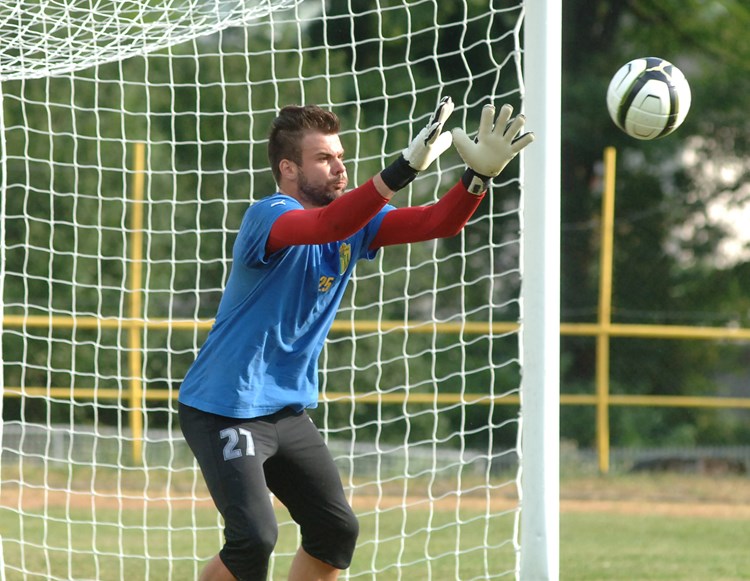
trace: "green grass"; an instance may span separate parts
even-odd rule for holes
[[[560,578],[564,581],[737,581],[750,579],[750,512],[739,509],[750,504],[750,478],[705,478],[674,476],[657,477],[588,478],[563,483],[563,510],[560,523]],[[115,503],[87,506],[79,500],[75,507],[48,503],[40,508],[24,504],[24,515],[0,506],[0,531],[2,535],[7,581],[23,579],[18,569],[36,572],[26,579],[64,578],[138,581],[149,579],[161,581],[195,579],[201,565],[220,548],[221,537],[215,512],[211,506],[177,506],[169,510],[159,501],[148,505],[148,510],[125,508],[117,511]],[[350,574],[355,579],[381,580],[404,579],[409,581],[499,578],[488,573],[513,570],[516,555],[509,540],[513,532],[514,513],[490,515],[465,503],[458,509],[430,509],[426,504],[380,511],[360,510],[361,539]],[[298,542],[296,527],[288,523],[281,526],[273,579],[283,579]],[[565,505],[568,500],[630,500],[629,511],[583,503]],[[666,502],[669,510],[654,511],[648,508]],[[512,572],[502,578],[514,579]]]
[[[561,552],[560,567],[562,580],[589,581],[737,581],[750,579],[750,519],[736,519],[654,515],[628,515],[604,513],[564,513],[561,518]]]
[[[4,555],[7,581],[24,578],[19,569],[35,573],[30,579],[56,578],[116,580],[169,579],[169,555],[173,557],[172,579],[196,579],[197,560],[193,555],[194,547],[199,547],[204,557],[220,542],[216,529],[216,516],[208,509],[196,510],[194,522],[189,510],[183,509],[169,513],[162,509],[149,510],[147,518],[141,511],[91,510],[76,508],[48,507],[43,515],[30,512],[22,516],[0,506],[0,528],[3,532]],[[148,530],[144,523],[157,528]]]
[[[183,580],[196,578],[201,561],[210,558],[221,547],[215,511],[209,507],[195,510],[195,522],[189,509],[168,511],[150,507],[147,519],[141,511],[47,509],[46,516],[27,514],[22,517],[6,508],[0,507],[0,528],[3,532],[6,580],[23,579],[19,570],[35,572],[30,578],[58,578],[116,580],[170,579]],[[367,571],[376,571],[378,580],[398,578],[397,563],[403,579],[470,579],[486,578],[488,569],[513,570],[516,555],[509,540],[513,527],[513,515],[490,516],[480,513],[460,510],[458,524],[456,511],[430,511],[426,509],[410,509],[406,521],[400,508],[360,515],[361,529],[360,543],[350,574],[364,578]],[[274,579],[283,579],[298,545],[297,528],[287,524],[281,526],[274,566]],[[284,514],[279,514],[280,521],[289,518]],[[23,547],[14,539],[24,539]],[[90,554],[93,545],[96,555]]]

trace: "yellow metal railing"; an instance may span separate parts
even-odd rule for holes
[[[615,186],[615,150],[609,147],[605,152],[605,184],[602,204],[601,233],[598,321],[596,337],[596,431],[600,470],[607,472],[609,468],[609,455],[608,444],[610,440],[609,425],[609,331],[611,323],[611,313],[613,266],[614,210]]]
[[[561,394],[561,405],[590,405],[596,407],[596,435],[599,469],[605,473],[609,471],[610,437],[609,412],[611,407],[619,406],[750,409],[750,398],[735,398],[696,396],[610,394],[609,385],[610,341],[613,337],[750,341],[750,328],[698,327],[612,323],[611,317],[615,176],[615,150],[609,147],[605,152],[605,188],[602,205],[599,311],[596,323],[560,323],[560,334],[564,336],[587,336],[596,338],[596,382],[594,394]],[[136,463],[141,462],[143,435],[143,402],[148,401],[169,401],[176,397],[176,392],[165,389],[143,389],[143,334],[146,329],[206,331],[213,325],[211,320],[188,320],[144,319],[142,302],[144,181],[145,175],[145,153],[143,144],[136,144],[132,191],[130,265],[128,279],[129,306],[127,319],[114,318],[4,315],[3,327],[22,327],[98,329],[126,329],[128,333],[128,349],[129,389],[127,393],[113,388],[5,386],[3,397],[43,396],[106,400],[128,399],[133,458]],[[437,323],[430,321],[334,321],[332,333],[346,333],[405,330],[411,333],[425,333],[493,335],[517,331],[517,323],[501,322],[490,323],[472,322]],[[518,396],[495,396],[484,393],[442,394],[359,394],[328,392],[321,395],[321,401],[327,403],[352,402],[365,403],[453,403],[502,404],[519,405]]]
[[[142,296],[143,260],[144,193],[145,177],[145,147],[143,142],[135,143],[134,156],[134,172],[133,176],[131,224],[130,263],[128,281],[129,303],[129,315],[131,320],[138,320],[143,317]],[[128,328],[129,347],[128,358],[130,377],[130,421],[131,433],[135,436],[133,442],[133,459],[140,459],[142,452],[143,415],[141,407],[143,389],[142,372],[143,363],[142,346],[142,329],[130,324]]]

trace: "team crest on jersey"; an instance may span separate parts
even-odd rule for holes
[[[339,249],[340,271],[340,275],[343,275],[346,271],[350,263],[351,259],[351,244],[346,243],[341,244]]]

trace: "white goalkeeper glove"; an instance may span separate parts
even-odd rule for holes
[[[443,97],[436,108],[427,125],[420,131],[407,148],[403,150],[399,158],[383,170],[380,175],[384,183],[391,191],[398,191],[413,181],[419,172],[425,170],[438,157],[449,148],[452,142],[452,135],[449,131],[442,132],[444,124],[453,111],[454,105],[450,97]]]
[[[479,194],[486,190],[491,179],[500,174],[507,164],[524,148],[534,140],[533,132],[519,135],[525,124],[525,117],[520,115],[511,120],[513,109],[511,105],[504,104],[495,120],[495,107],[491,104],[483,106],[478,132],[475,139],[470,139],[462,129],[453,129],[452,133],[455,146],[468,168],[462,179],[469,192]]]

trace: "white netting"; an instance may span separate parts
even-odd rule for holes
[[[273,11],[287,9],[302,0],[189,0],[155,1],[123,0],[119,1],[97,0],[19,0],[0,3],[0,80],[38,77],[65,73],[150,52],[231,26],[240,26],[251,23]]]
[[[266,134],[270,120],[284,103],[315,102],[341,116],[350,182],[359,185],[390,161],[424,123],[441,95],[451,95],[458,106],[449,124],[475,130],[481,105],[491,99],[521,107],[520,40],[522,5],[489,1],[269,2],[226,1],[138,2],[1,0],[0,9],[2,188],[0,288],[2,292],[3,421],[0,432],[0,527],[6,579],[192,579],[221,545],[221,526],[176,423],[175,402],[180,382],[204,339],[231,265],[230,247],[247,203],[275,191],[266,156]],[[517,397],[518,393],[519,181],[511,167],[461,235],[454,239],[385,249],[374,263],[360,264],[321,360],[321,407],[311,413],[329,441],[363,529],[354,563],[344,577],[379,579],[481,579],[515,575],[517,552]],[[464,168],[452,151],[395,200],[396,205],[432,203],[456,181]],[[283,578],[298,541],[296,528],[282,509],[272,578]]]

